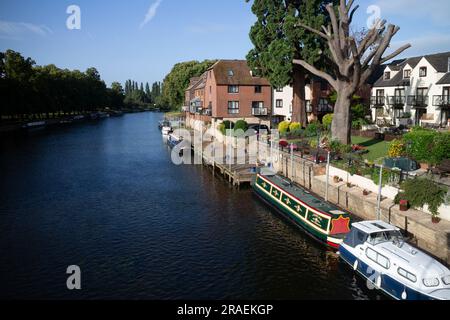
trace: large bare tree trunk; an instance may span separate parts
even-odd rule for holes
[[[304,69],[297,65],[294,65],[293,84],[293,93],[292,114],[292,121],[300,123],[302,127],[306,127],[307,125],[306,103],[305,98],[305,74]]]
[[[334,110],[334,114],[331,131],[332,131],[332,139],[340,142],[347,145],[351,144],[351,121],[352,123],[351,114],[351,103],[353,95],[354,94],[351,89],[349,84],[344,84],[342,89],[337,91],[338,94]]]

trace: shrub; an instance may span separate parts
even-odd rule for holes
[[[246,121],[242,120],[238,120],[235,124],[234,126],[234,130],[236,131],[239,130],[243,130],[244,132],[245,133],[248,129],[248,123]]]
[[[442,187],[430,180],[421,178],[415,178],[410,180],[405,181],[401,186],[403,192],[399,193],[395,199],[397,204],[402,200],[408,200],[412,208],[423,208],[425,204],[429,206],[428,207],[433,216],[439,216],[438,210],[441,205],[445,202],[445,198],[448,191],[445,187]]]
[[[317,136],[317,133],[320,128],[320,124],[317,122],[312,122],[306,127],[305,134],[308,137],[312,137]]]
[[[419,162],[425,162],[431,164],[439,164],[443,160],[449,157],[450,151],[450,132],[441,133],[436,131],[420,128],[414,128],[412,131],[404,136],[407,154]]]
[[[232,129],[234,129],[234,123],[230,121],[226,120],[225,119],[218,127],[219,131],[224,135],[225,135],[227,130]]]
[[[289,135],[289,136],[295,138],[299,138],[304,136],[304,130],[300,128],[292,130],[290,130]]]
[[[430,130],[414,130],[404,136],[404,139],[407,147],[406,148],[407,154],[416,160],[420,162],[426,162],[431,163],[432,145],[436,135],[436,133]]]
[[[388,156],[392,158],[400,157],[404,155],[406,150],[406,148],[405,144],[403,140],[395,139],[389,145],[389,147]]]
[[[364,119],[366,115],[366,111],[364,105],[360,103],[359,103],[351,107],[351,112],[353,119]]]
[[[301,124],[297,122],[292,122],[294,123],[291,123],[289,127],[289,131],[291,132],[301,129]]]
[[[281,135],[285,135],[289,130],[290,126],[290,122],[286,121],[282,121],[284,122],[279,123],[278,128],[278,130]]]
[[[367,119],[363,118],[358,118],[360,119],[354,120],[352,122],[352,129],[356,130],[360,130],[361,129],[363,125],[365,125],[369,124],[369,121]]]
[[[327,130],[330,130],[332,125],[334,114],[328,114],[324,116],[322,120],[323,127]]]
[[[430,160],[432,160],[430,162],[434,164],[438,164],[442,162],[444,160],[450,157],[450,132],[444,132],[436,135],[433,142],[432,155]]]

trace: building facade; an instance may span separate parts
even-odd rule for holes
[[[266,79],[259,77],[253,75],[245,60],[219,60],[200,77],[195,84],[189,86],[185,95],[191,99],[189,102],[189,111],[187,115],[188,120],[195,120],[208,121],[213,123],[217,123],[227,120],[236,121],[242,119],[250,123],[270,123],[270,119],[272,107],[272,89],[270,84]],[[196,82],[194,77],[192,82]]]
[[[373,119],[379,125],[416,125],[438,127],[448,127],[450,115],[450,52],[442,53],[394,61],[390,64],[385,66],[382,76],[376,81],[372,89],[371,106]]]
[[[321,120],[323,116],[334,111],[334,106],[329,102],[329,97],[332,92],[331,86],[324,80],[318,78],[308,79],[305,88],[306,109],[309,121],[314,120]],[[286,87],[275,89],[273,91],[273,115],[281,120],[291,121],[293,109],[292,110],[293,100],[293,90],[292,86],[284,86]]]

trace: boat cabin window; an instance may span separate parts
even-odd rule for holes
[[[347,235],[344,241],[345,244],[349,246],[354,248],[359,245],[361,245],[365,243],[368,237],[368,235],[360,230],[355,228],[353,228],[351,232]]]
[[[417,282],[417,277],[413,274],[409,272],[402,268],[398,268],[398,274],[412,282]]]
[[[382,267],[386,269],[389,269],[390,267],[390,262],[388,258],[380,254],[374,250],[370,248],[367,248],[366,251],[366,255],[368,258]]]
[[[429,278],[427,279],[423,279],[423,284],[427,287],[435,287],[439,286],[439,279],[435,278]]]
[[[447,276],[442,278],[443,283],[446,285],[450,285],[450,275]]]
[[[400,231],[384,231],[382,232],[374,233],[370,235],[369,242],[369,243],[373,245],[377,245],[381,243],[390,242],[401,244],[405,241]]]

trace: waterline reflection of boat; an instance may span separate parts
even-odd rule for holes
[[[399,229],[382,221],[365,221],[352,224],[351,232],[346,237],[339,249],[340,257],[358,273],[377,289],[397,300],[450,300],[450,270],[431,257],[412,246],[406,243]]]
[[[252,186],[257,195],[267,203],[276,209],[291,221],[315,239],[336,251],[342,242],[345,236],[350,230],[350,225],[351,221],[349,213],[344,212],[335,206],[318,198],[302,188],[297,186],[277,175],[273,174],[267,174],[263,175],[260,171],[255,177]]]

